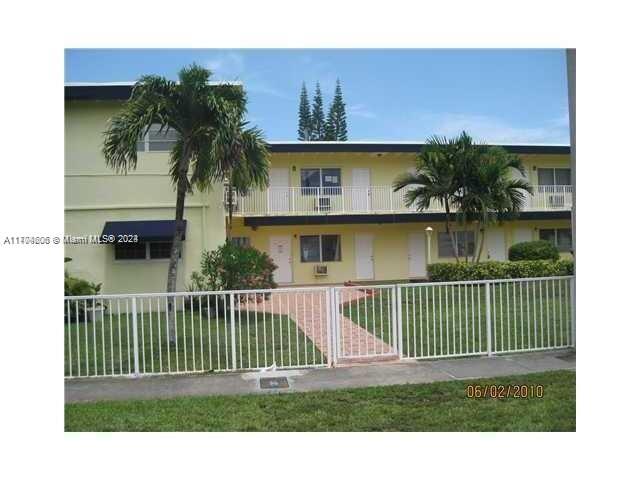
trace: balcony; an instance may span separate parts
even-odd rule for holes
[[[417,208],[405,206],[403,198],[406,188],[395,193],[391,186],[347,187],[270,187],[264,190],[255,190],[244,196],[234,195],[234,213],[240,217],[273,216],[377,214],[397,214],[418,212]],[[569,211],[572,206],[572,186],[536,186],[532,195],[527,194],[527,200],[522,211]],[[444,212],[444,206],[433,202],[427,212]]]

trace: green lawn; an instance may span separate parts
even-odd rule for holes
[[[210,315],[195,302],[193,310],[180,310],[168,320],[174,323],[178,339],[174,346],[169,346],[167,339],[167,318],[164,312],[158,313],[157,301],[145,299],[138,302],[138,339],[140,372],[154,373],[228,370],[232,368],[232,348],[230,315],[225,322],[224,314],[216,315],[213,306]],[[65,323],[65,376],[128,374],[132,372],[134,367],[133,323],[131,313],[121,301],[119,310],[116,302],[107,303],[108,309],[103,318],[99,314],[97,321],[85,323],[83,314],[79,315],[79,322]],[[275,363],[279,366],[302,365],[317,365],[327,362],[323,355],[288,316],[246,310],[236,312],[235,336],[236,364],[237,369],[262,368]]]
[[[306,393],[198,397],[158,400],[90,403],[65,405],[65,431],[575,431],[576,396],[574,371],[558,371],[474,381],[453,381],[428,384],[379,387]],[[466,387],[471,384],[492,385],[544,385],[543,398],[471,399],[466,397]]]
[[[403,355],[411,357],[462,355],[487,351],[486,290],[485,285],[438,285],[434,286],[416,286],[403,290],[401,309],[403,321]],[[490,286],[492,327],[492,351],[502,352],[528,349],[558,347],[570,345],[570,328],[571,322],[569,280],[558,279],[549,282],[515,283],[498,283]],[[390,289],[381,289],[373,296],[349,302],[342,306],[343,314],[387,343],[393,335],[390,321],[392,294]]]

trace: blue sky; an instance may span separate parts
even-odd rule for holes
[[[182,66],[195,62],[214,70],[214,80],[242,80],[249,94],[248,119],[264,130],[269,140],[296,140],[297,113],[301,83],[305,81],[310,92],[320,83],[326,105],[332,100],[336,78],[340,78],[347,107],[349,140],[402,141],[421,141],[433,134],[452,136],[464,129],[476,139],[496,143],[568,143],[569,135],[565,57],[564,50],[326,50],[137,50],[71,50],[65,51],[65,82],[101,82],[134,80],[143,74],[152,73],[174,78]]]

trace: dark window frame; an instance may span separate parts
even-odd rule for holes
[[[301,263],[317,263],[342,262],[342,239],[340,234],[316,234],[314,235],[300,235],[300,259]],[[303,247],[302,243],[304,238],[318,238],[318,259],[305,259],[303,253]],[[336,254],[334,259],[325,259],[325,245],[323,242],[323,237],[336,237]]]
[[[160,136],[156,133],[151,133],[155,129],[157,130],[160,125],[156,124],[153,124],[147,133],[137,141],[137,145],[136,148],[138,152],[170,152],[177,141],[177,131],[170,127],[167,129],[163,130],[163,134]],[[149,138],[153,135],[161,137],[159,138]],[[164,144],[164,147],[158,149],[158,147]]]
[[[245,248],[250,247],[251,245],[250,237],[246,236],[236,236],[231,238],[231,241],[234,245]]]
[[[146,260],[148,255],[148,248],[146,242],[134,242],[130,243],[116,243],[114,246],[114,260],[119,261],[125,261]],[[119,259],[119,255],[126,252],[136,252],[136,256],[121,256]],[[141,252],[144,255],[140,256]]]
[[[543,167],[538,169],[538,186],[562,186],[571,185],[571,168],[563,167]],[[569,183],[558,183],[557,178],[557,170],[568,171],[569,177]],[[551,171],[553,178],[553,184],[546,184],[541,182],[541,173],[544,171]]]
[[[119,243],[114,245],[114,260],[118,262],[139,261],[164,261],[170,259],[170,250],[172,241],[159,241],[146,241],[131,243]],[[144,245],[144,257],[141,256],[124,258],[118,258],[118,250],[121,249],[131,248],[134,246],[139,246]],[[152,256],[152,244],[154,245],[163,244],[163,246],[168,244],[168,251],[166,256]],[[179,253],[178,259],[182,259],[181,250]]]
[[[572,249],[572,231],[570,227],[568,228],[564,227],[562,228],[540,228],[538,236],[539,240],[543,240],[550,241],[546,238],[543,238],[543,232],[553,232],[551,244],[557,248],[559,252],[564,253],[570,253]],[[570,241],[568,246],[561,246],[558,241],[560,231],[564,231],[568,233],[568,237]]]
[[[342,191],[342,169],[339,167],[306,167],[300,169],[300,177],[301,193],[306,196],[311,195],[317,195],[319,191],[320,194],[325,196],[330,195],[340,195]],[[303,177],[304,173],[311,171],[318,171],[319,177],[319,186],[304,186],[305,181]],[[337,172],[338,181],[338,185],[324,186],[324,179],[325,171],[335,171]]]
[[[452,232],[455,240],[458,246],[458,256],[461,257],[465,256],[465,251],[468,244],[471,247],[468,255],[473,255],[476,248],[476,243],[475,232],[471,230],[459,231]],[[438,248],[438,258],[455,258],[455,251],[451,243],[449,235],[447,232],[438,232],[437,244]],[[459,238],[459,234],[464,234],[465,239]],[[466,242],[465,241],[470,234],[471,236],[470,241]],[[443,239],[447,246],[443,249]],[[448,248],[451,249],[449,254]]]

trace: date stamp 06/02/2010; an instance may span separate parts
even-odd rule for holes
[[[505,385],[499,384],[494,384],[478,385],[470,384],[465,388],[466,397],[471,399],[490,398],[498,399],[517,398],[525,399],[544,398],[544,385],[536,384]]]

